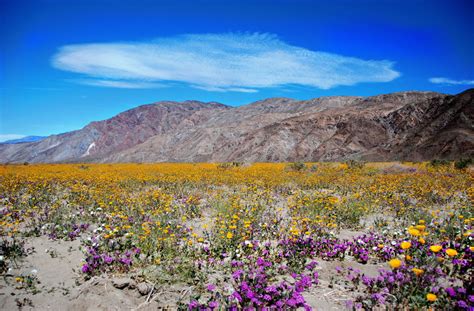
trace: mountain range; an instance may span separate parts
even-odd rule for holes
[[[27,136],[20,138],[16,139],[12,139],[1,142],[0,143],[1,144],[15,144],[28,142],[32,142],[39,141],[45,138],[44,136]]]
[[[269,98],[239,107],[232,107],[215,102],[186,101],[182,102],[164,101],[141,106],[121,113],[107,120],[92,122],[80,130],[50,136],[37,141],[11,144],[0,144],[0,162],[7,163],[39,162],[43,163],[70,162],[222,162],[235,161],[258,162],[293,161],[339,161],[351,159],[374,161],[449,159],[474,156],[474,88],[455,95],[450,95],[431,92],[401,92],[368,97],[348,96],[323,97],[307,100],[297,100],[286,98]]]

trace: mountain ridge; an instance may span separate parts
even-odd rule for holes
[[[39,136],[31,135],[29,136],[25,136],[20,138],[7,140],[2,142],[0,142],[0,144],[15,144],[33,142],[38,141],[43,139],[47,137],[45,136]]]
[[[109,119],[91,122],[82,129],[48,137],[37,142],[8,145],[0,145],[0,163],[40,162],[165,162],[288,161],[337,161],[351,159],[359,159],[376,161],[399,160],[428,160],[434,158],[450,159],[474,156],[474,88],[456,95],[450,95],[433,92],[406,91],[367,97],[353,96],[332,96],[301,100],[286,98],[268,98],[245,105],[234,107],[215,102],[204,103],[192,100],[182,102],[164,101],[139,106],[120,113]]]

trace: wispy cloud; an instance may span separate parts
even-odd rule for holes
[[[430,82],[436,84],[441,84],[460,85],[474,85],[474,80],[455,80],[443,77],[434,77],[429,79]]]
[[[254,92],[261,88],[278,87],[290,84],[308,86],[324,89],[342,85],[352,85],[364,82],[389,82],[401,75],[393,68],[394,62],[385,60],[367,60],[319,51],[314,51],[291,45],[270,34],[193,34],[157,39],[146,42],[80,44],[63,46],[53,58],[52,63],[56,68],[81,74],[96,80],[79,80],[83,84],[110,87],[156,87],[152,83],[164,83],[177,82],[184,83],[196,88],[215,91]]]
[[[141,89],[152,88],[165,87],[166,85],[158,83],[138,81],[127,81],[109,80],[89,79],[82,79],[76,81],[86,85],[97,86],[119,88]]]
[[[230,91],[237,92],[250,93],[254,93],[258,92],[257,90],[249,88],[229,87],[225,88],[221,87],[210,86],[190,85],[195,88],[204,90],[208,91],[217,92],[225,92]]]
[[[0,142],[4,142],[9,140],[18,139],[26,137],[26,135],[16,134],[0,134]]]

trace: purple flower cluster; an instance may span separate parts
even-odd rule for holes
[[[292,259],[299,260],[309,257],[319,257],[326,260],[337,259],[343,259],[347,250],[351,244],[347,241],[331,237],[315,237],[317,238],[303,236],[296,239],[292,238],[281,240],[280,245],[283,249],[281,256],[291,261]]]
[[[406,302],[413,306],[421,307],[426,306],[429,302],[425,299],[426,293],[432,293],[436,295],[438,300],[442,301],[443,306],[448,309],[474,310],[474,295],[472,287],[467,287],[456,286],[443,288],[442,284],[439,284],[439,280],[445,280],[445,282],[450,280],[448,274],[439,267],[427,267],[423,274],[417,276],[412,270],[414,266],[408,265],[402,265],[398,269],[390,270],[380,270],[378,276],[374,277],[370,277],[362,274],[359,270],[351,268],[344,270],[340,268],[335,270],[342,275],[357,288],[363,286],[364,294],[357,297],[353,306],[357,309],[366,308],[372,309],[375,306],[395,307],[403,302]]]
[[[138,256],[140,253],[140,248],[134,248],[131,250],[127,250],[122,252],[117,250],[113,252],[101,252],[100,248],[98,243],[94,243],[92,246],[87,247],[86,258],[86,263],[82,265],[81,271],[86,274],[90,275],[94,275],[108,271],[112,271],[111,270],[124,272],[129,270],[133,262],[133,258]]]
[[[71,224],[65,225],[61,228],[58,231],[58,228],[54,227],[52,229],[48,234],[49,238],[54,240],[60,238],[65,238],[70,240],[74,240],[78,237],[89,228],[90,225],[87,223],[82,223],[80,224]],[[68,233],[64,233],[65,230]]]
[[[352,242],[349,242],[350,254],[357,260],[361,263],[367,263],[371,255],[374,255],[378,258],[383,261],[387,261],[394,257],[396,250],[393,246],[391,246],[388,239],[376,234],[372,233],[355,237]]]
[[[232,284],[234,289],[230,295],[223,295],[216,291],[215,285],[208,285],[207,288],[211,296],[206,303],[200,303],[196,300],[192,300],[188,306],[189,310],[213,310],[220,305],[224,305],[229,310],[250,310],[291,309],[304,308],[306,311],[311,309],[302,295],[303,291],[318,283],[318,274],[314,270],[317,264],[316,262],[309,263],[305,268],[305,273],[291,273],[291,281],[285,281],[276,282],[272,281],[275,266],[268,258],[260,256],[256,258],[249,257],[250,262],[246,263],[238,261],[233,261]]]

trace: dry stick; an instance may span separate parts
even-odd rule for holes
[[[337,290],[332,290],[322,295],[326,297],[330,295]]]
[[[147,301],[146,301],[142,303],[138,306],[135,308],[131,310],[135,311],[138,310],[143,307],[152,302],[155,300],[156,300],[157,297],[163,293],[163,291],[159,291],[161,292],[156,293],[151,300]]]
[[[154,301],[154,299],[155,301],[157,297],[163,293],[163,291],[159,291],[161,292],[156,293],[153,297],[149,302],[150,303]]]
[[[145,302],[148,303],[151,296],[155,288],[155,285],[153,284],[151,289]]]
[[[142,307],[155,300],[158,295],[162,293],[160,292],[158,293],[153,297],[154,298],[150,300],[150,298],[155,288],[155,284],[148,281],[145,281],[149,284],[152,285],[152,288],[149,293],[146,300],[135,308],[132,310],[138,310]]]
[[[179,300],[183,299],[186,294],[194,288],[194,286],[193,286],[189,287],[190,288],[184,290],[179,299]]]

